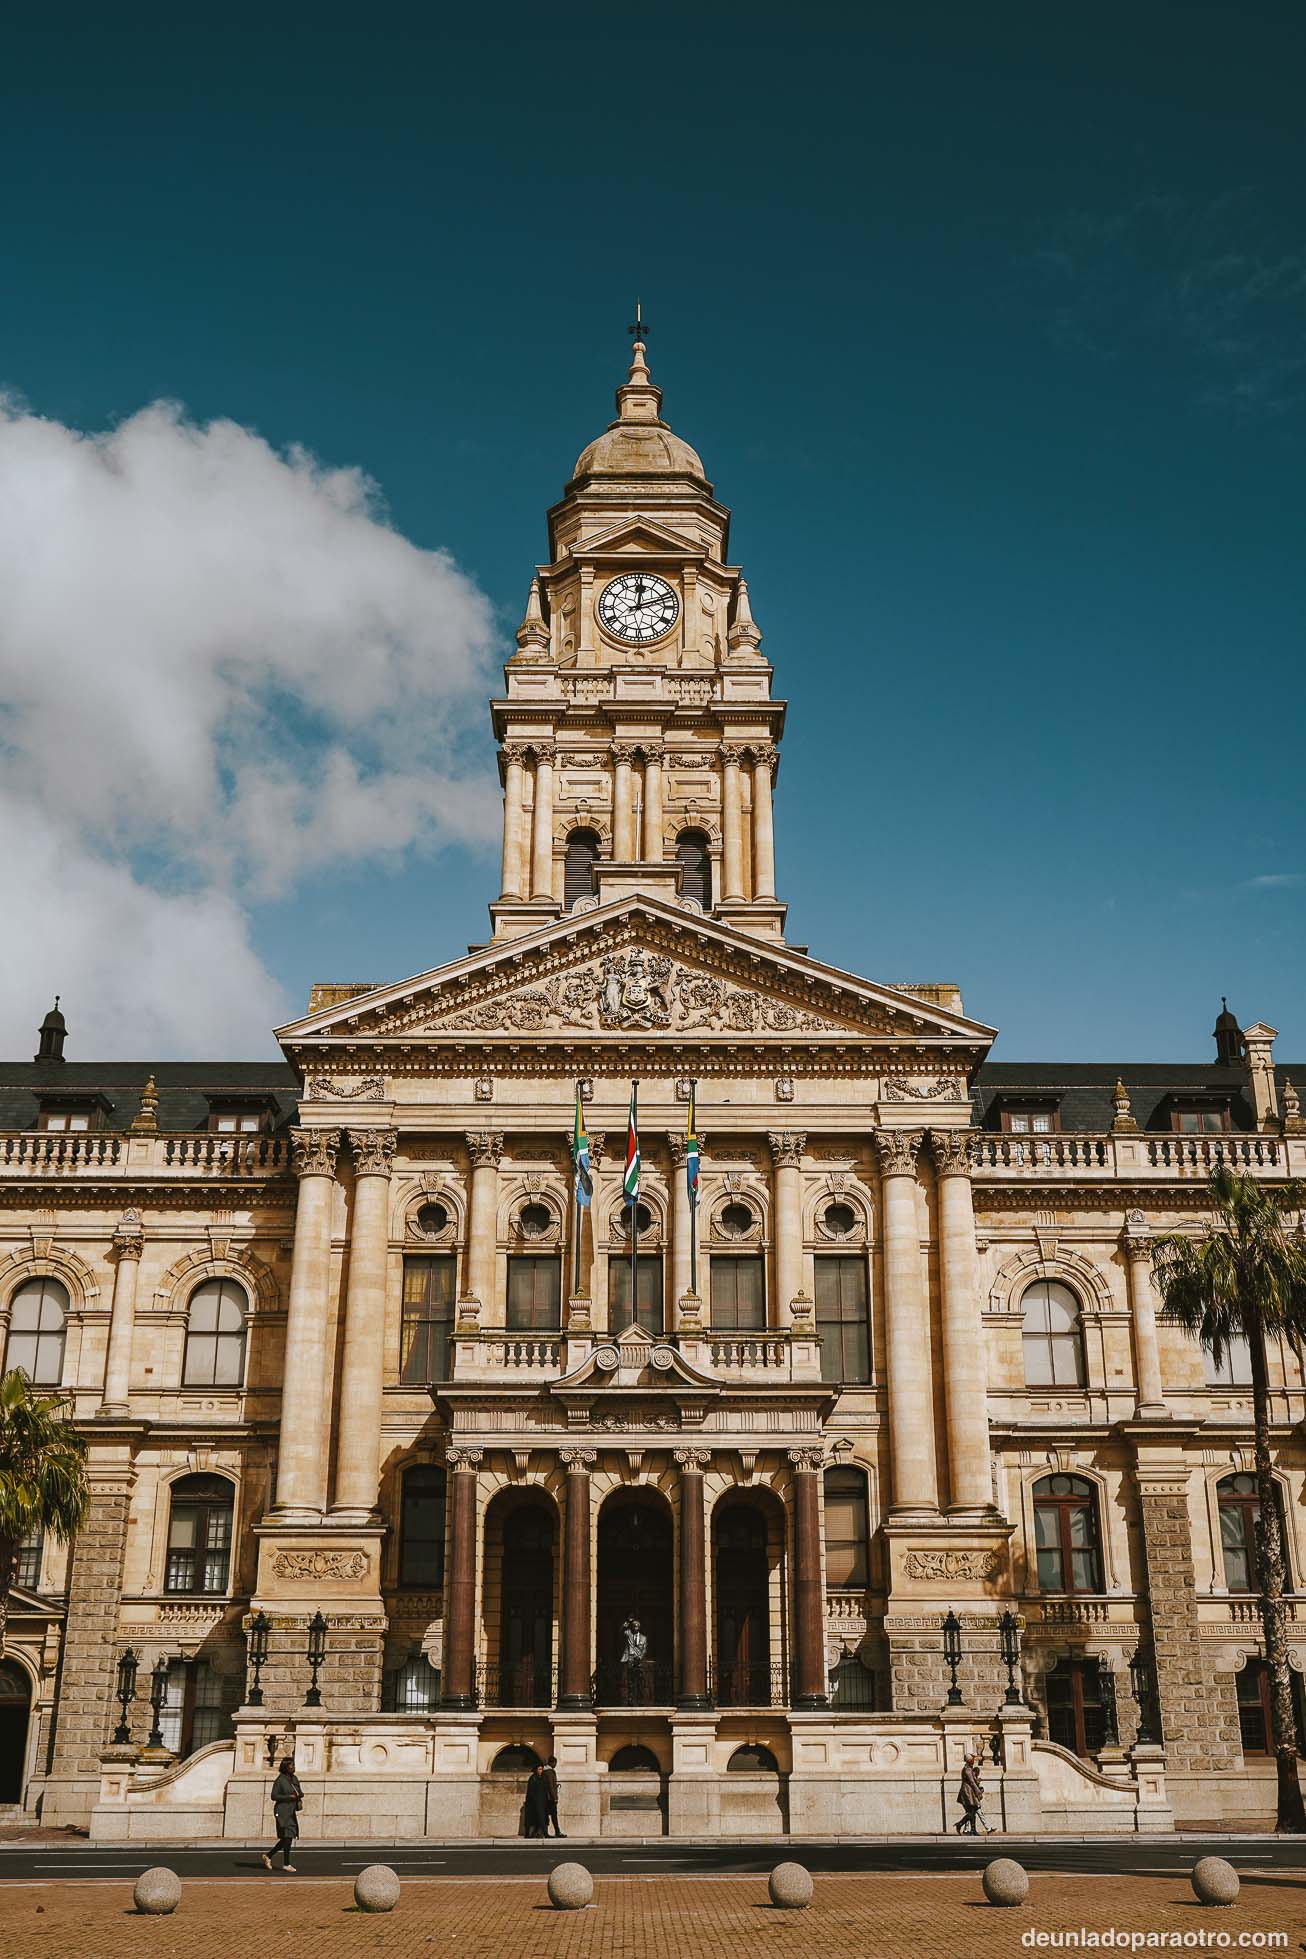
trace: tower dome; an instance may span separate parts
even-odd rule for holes
[[[690,478],[711,492],[700,457],[688,443],[677,437],[660,415],[662,392],[651,380],[645,358],[646,348],[644,340],[636,338],[628,381],[616,390],[617,419],[579,455],[572,476],[572,486],[594,477],[619,478],[658,476]]]

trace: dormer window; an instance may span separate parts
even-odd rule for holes
[[[1014,1134],[1048,1134],[1059,1130],[1059,1113],[1056,1098],[1003,1101],[999,1112],[1002,1131]]]
[[[1226,1134],[1231,1127],[1228,1101],[1202,1102],[1172,1104],[1170,1114],[1172,1131],[1184,1135]]]
[[[276,1103],[269,1097],[228,1097],[209,1097],[210,1109],[207,1126],[210,1132],[224,1134],[251,1134],[264,1133],[272,1128],[276,1109]]]
[[[78,1096],[66,1094],[41,1096],[37,1128],[44,1133],[72,1133],[92,1131],[103,1127],[112,1106],[101,1096]]]

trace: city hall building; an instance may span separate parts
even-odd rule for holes
[[[1275,1183],[1306,1172],[1306,1127],[1272,1027],[1219,1013],[1214,1049],[1183,1065],[990,1064],[994,1029],[969,1016],[956,984],[865,980],[790,942],[774,864],[774,803],[785,716],[721,505],[694,449],[670,430],[639,343],[611,425],[583,450],[557,505],[493,716],[503,788],[502,869],[486,942],[415,977],[316,985],[305,1017],[280,1030],[281,1064],[96,1064],[77,1055],[76,1010],[47,1016],[35,1060],[0,1067],[0,1336],[5,1364],[70,1397],[88,1452],[92,1510],[72,1548],[34,1541],[21,1550],[0,1667],[0,1803],[111,1840],[262,1835],[273,1762],[294,1750],[310,1838],[515,1834],[529,1765],[555,1753],[569,1834],[919,1832],[950,1827],[962,1752],[983,1749],[992,1817],[1012,1828],[1077,1831],[1272,1817],[1275,1793],[1255,1571],[1249,1366],[1235,1349],[1219,1371],[1159,1316],[1149,1262],[1155,1234],[1203,1224],[1207,1174],[1222,1163]],[[1293,1597],[1306,1592],[1302,1367],[1290,1351],[1269,1353],[1274,1451]],[[638,1081],[642,1184],[634,1217],[622,1197],[630,1084]],[[590,1140],[592,1200],[577,1214],[571,1144],[578,1091]],[[693,1082],[702,1166],[695,1207],[685,1172]],[[1291,1603],[1294,1666],[1306,1660],[1306,1630]]]

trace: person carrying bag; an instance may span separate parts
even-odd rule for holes
[[[277,1831],[277,1840],[271,1852],[262,1853],[262,1862],[269,1871],[276,1869],[273,1860],[279,1851],[283,1855],[283,1870],[294,1874],[295,1868],[290,1861],[291,1844],[299,1835],[298,1812],[303,1802],[302,1788],[295,1774],[293,1757],[282,1758],[270,1795]]]

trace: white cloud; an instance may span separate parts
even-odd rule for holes
[[[388,526],[374,485],[357,470],[327,470],[301,449],[280,456],[252,432],[225,421],[197,428],[172,404],[154,404],[105,435],[87,436],[0,399],[0,822],[0,909],[8,955],[0,961],[0,1051],[23,1054],[44,995],[61,986],[83,1057],[266,1053],[269,1027],[290,1007],[253,950],[244,904],[251,898],[285,897],[308,872],[494,834],[495,785],[459,760],[463,735],[483,711],[494,631],[488,600],[444,553],[420,550]]]

